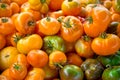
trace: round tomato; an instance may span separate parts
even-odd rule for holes
[[[20,11],[20,7],[17,3],[13,2],[10,4],[10,8],[12,9],[12,14],[19,13]]]
[[[8,68],[12,63],[13,65],[14,59],[19,53],[19,50],[18,52],[17,48],[9,46],[10,47],[6,47],[1,50],[0,55],[0,70],[4,70]]]
[[[30,51],[34,49],[41,49],[42,45],[43,45],[43,41],[41,37],[42,36],[40,36],[37,34],[34,34],[30,35],[20,39],[17,43],[17,48],[20,53],[22,53],[26,54]]]
[[[73,16],[68,16],[64,18],[62,22],[62,26],[60,30],[60,34],[65,41],[70,42],[74,42],[82,36],[83,32],[83,27],[81,21],[77,18]]]
[[[16,63],[18,62],[14,63],[10,66],[9,73],[11,77],[15,80],[20,79],[18,80],[23,80],[27,74],[27,68],[24,64],[20,63]]]
[[[38,28],[40,32],[44,34],[45,35],[55,35],[57,32],[58,34],[58,32],[60,29],[61,25],[57,20],[57,19],[50,17],[46,17],[42,19],[41,19],[38,24],[39,26],[39,28]]]
[[[115,52],[119,50],[120,46],[120,39],[117,35],[113,34],[109,34],[103,33],[99,36],[101,37],[97,37],[93,39],[91,46],[94,52],[99,55],[105,56],[115,54]]]
[[[27,59],[28,63],[32,65],[34,67],[44,67],[48,62],[48,57],[47,53],[41,50],[33,50],[29,51],[29,53],[27,55]]]

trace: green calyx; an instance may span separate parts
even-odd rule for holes
[[[8,19],[4,17],[5,18],[3,18],[0,20],[4,23],[8,22]]]
[[[90,25],[91,24],[93,23],[93,19],[92,16],[88,16],[90,17],[86,18],[86,21],[88,21]]]
[[[47,0],[40,0],[40,1],[43,5],[46,1]]]
[[[7,5],[6,7],[6,4],[2,3],[0,7],[4,9],[6,9]]]

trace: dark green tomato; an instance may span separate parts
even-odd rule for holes
[[[105,67],[108,65],[113,66],[115,66],[120,65],[120,51],[117,51],[116,54],[108,56],[98,56],[97,58],[100,63]]]
[[[113,3],[113,7],[115,11],[115,12],[120,13],[120,0],[114,0]]]
[[[120,80],[120,66],[112,66],[114,67],[110,67],[106,69],[105,69],[102,75],[102,80]]]
[[[44,50],[49,54],[54,51],[57,50],[65,52],[66,50],[65,44],[63,39],[59,36],[55,35],[57,36],[45,36],[43,40],[43,50]]]
[[[117,28],[119,24],[119,22],[111,22],[107,29],[107,33],[110,33],[117,34]]]
[[[96,80],[100,79],[100,78],[102,75],[102,73],[104,69],[100,62],[98,60],[94,59],[86,59],[81,65],[82,70],[85,72],[85,76],[87,80]]]
[[[79,67],[75,65],[65,65],[60,71],[60,76],[61,80],[83,80],[84,74],[80,67]]]

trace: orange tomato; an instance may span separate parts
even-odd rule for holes
[[[48,57],[47,53],[41,50],[31,50],[27,55],[27,59],[28,63],[32,65],[34,67],[39,67],[37,68],[44,67],[48,62]]]
[[[27,67],[21,63],[16,63],[18,62],[14,63],[10,66],[9,72],[10,76],[14,79],[12,80],[19,80],[17,79],[22,80],[23,80],[27,74]]]
[[[0,3],[0,17],[10,17],[12,14],[12,10],[8,4],[4,3]]]
[[[28,1],[29,0],[11,0],[11,1],[16,3],[20,6],[24,3]]]
[[[40,32],[44,34],[45,35],[55,35],[57,32],[58,34],[58,32],[60,29],[61,25],[57,20],[57,19],[50,17],[46,17],[42,19],[41,19],[38,24],[39,26],[39,28],[38,28]]]
[[[61,6],[61,10],[62,10],[64,15],[72,15],[76,16],[80,14],[81,10],[81,5],[79,0],[64,0]]]
[[[99,37],[94,38],[91,45],[93,51],[98,55],[106,56],[109,55],[115,54],[115,52],[119,50],[120,46],[120,40],[118,36],[114,34],[105,34],[107,33],[103,34],[105,33],[101,34],[101,36]]]
[[[10,4],[11,2],[11,0],[0,0],[0,3],[5,3]]]
[[[10,2],[10,7],[12,10],[12,14],[19,13],[20,11],[20,7],[16,2],[12,2],[11,4]]]
[[[60,10],[61,8],[61,6],[64,0],[50,0],[49,7],[50,9],[56,11],[56,10]]]
[[[86,58],[92,58],[94,55],[94,53],[91,47],[91,42],[93,41],[89,38],[91,37],[86,36],[82,36],[82,38],[78,39],[75,44],[75,50],[79,56]]]
[[[33,18],[37,21],[41,19],[42,18],[42,14],[38,11],[34,10],[30,8],[30,4],[27,2],[21,5],[21,12],[30,12],[33,16]]]
[[[64,18],[62,22],[62,26],[60,30],[60,34],[65,41],[70,42],[74,42],[82,36],[83,32],[83,27],[81,21],[77,18],[73,16],[68,16]]]
[[[15,26],[17,31],[23,34],[30,34],[34,32],[35,26],[35,20],[33,19],[33,15],[31,13],[27,12],[21,12],[16,18],[15,22]]]
[[[0,50],[5,47],[6,43],[6,42],[5,35],[4,37],[1,33],[0,35]]]
[[[4,35],[7,35],[13,33],[15,31],[15,27],[12,20],[10,19],[12,18],[6,17],[1,17],[0,20],[0,33]]]
[[[60,69],[62,65],[65,65],[67,61],[67,57],[66,57],[65,53],[64,53],[60,51],[52,51],[54,52],[50,53],[49,58],[49,65],[52,69],[59,68],[60,66]]]
[[[100,33],[104,32],[107,28],[111,20],[111,15],[109,10],[103,6],[101,5],[93,5],[93,7],[92,5],[89,13],[88,11],[88,16],[86,20],[83,25],[84,25],[84,30],[87,35],[91,37],[96,37],[100,35]]]
[[[30,70],[24,80],[44,80],[45,76],[45,73],[43,69],[41,68],[34,68]]]
[[[117,21],[120,22],[120,14],[116,13],[113,13],[111,16],[111,20],[113,21]]]
[[[70,64],[76,65],[79,66],[81,65],[83,61],[79,55],[75,53],[67,53],[67,63]]]

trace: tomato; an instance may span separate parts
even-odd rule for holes
[[[60,36],[55,35],[53,36],[45,36],[43,39],[43,50],[44,50],[49,54],[51,54],[53,51],[58,50],[64,52],[66,51],[66,47],[64,41]]]
[[[60,34],[65,41],[70,42],[74,42],[82,36],[83,32],[83,27],[81,21],[77,18],[73,16],[68,16],[64,18],[62,22],[62,26],[60,30]]]
[[[8,4],[4,3],[0,3],[0,17],[10,17],[12,14],[12,10]]]
[[[93,39],[91,46],[94,52],[98,55],[106,56],[109,55],[115,54],[115,52],[119,50],[120,46],[120,40],[118,36],[114,34],[110,34],[102,33],[100,37],[97,37]]]
[[[110,0],[105,0],[103,3],[104,6],[108,9],[110,9],[112,6],[112,1]]]
[[[0,50],[5,47],[6,43],[6,42],[5,35],[4,37],[1,33],[0,35]]]
[[[50,1],[51,0],[28,0],[28,1],[30,5],[31,9],[40,11],[40,12],[44,14],[47,13],[49,9],[48,5]]]
[[[105,80],[119,80],[120,78],[120,74],[119,76],[120,70],[120,66],[112,66],[114,67],[109,67],[105,69],[102,75],[102,79]]]
[[[5,3],[10,4],[11,2],[11,0],[0,0],[0,3]]]
[[[11,21],[11,18],[7,17],[1,17],[0,20],[0,33],[4,35],[7,35],[12,33],[16,30],[15,29],[12,19]]]
[[[111,16],[111,20],[113,21],[117,21],[120,22],[120,14],[116,13],[113,13]]]
[[[39,20],[42,18],[42,15],[39,11],[33,10],[30,8],[30,4],[27,2],[21,5],[21,12],[30,12],[33,16],[34,20],[38,21]]]
[[[43,67],[43,71],[44,70],[46,75],[45,76],[45,80],[53,80],[53,79],[58,77],[59,73],[57,72],[60,72],[56,69],[52,69],[48,66],[50,65],[45,65],[47,66]]]
[[[20,53],[22,53],[26,54],[30,51],[34,49],[41,49],[42,45],[43,45],[43,41],[41,37],[42,36],[40,36],[37,34],[34,34],[27,36],[21,39],[17,42],[17,48]]]
[[[34,68],[30,70],[24,80],[44,80],[45,76],[45,73],[43,69],[41,68]]]
[[[76,41],[75,45],[75,49],[78,55],[85,58],[89,58],[93,57],[94,53],[91,47],[91,42],[93,41],[89,38],[91,37],[89,37],[85,35],[86,36],[81,36],[83,37],[77,40],[79,41]]]
[[[85,78],[88,80],[99,80],[101,78],[103,70],[104,70],[104,68],[100,62],[96,59],[89,58],[85,60],[81,65],[82,70],[85,72]]]
[[[80,14],[81,10],[81,5],[79,0],[64,0],[61,6],[61,10],[62,10],[64,15],[72,15],[76,16]]]
[[[17,3],[13,2],[10,3],[10,7],[12,10],[12,14],[19,13],[20,11],[20,7]]]
[[[49,64],[50,68],[54,69],[59,68],[61,68],[61,65],[65,65],[67,61],[67,58],[64,52],[60,51],[56,51],[58,50],[54,51],[49,55]]]
[[[29,0],[11,0],[11,1],[16,3],[20,6],[24,3],[28,1]]]
[[[83,60],[82,59],[78,54],[74,53],[70,52],[72,53],[68,52],[70,53],[67,53],[67,62],[68,64],[72,64],[78,66],[80,66],[82,64]]]
[[[112,66],[116,66],[120,65],[120,51],[117,51],[114,55],[104,56],[98,56],[97,59],[100,63],[101,62],[102,65],[106,67],[109,65]]]
[[[32,65],[34,67],[42,68],[43,67],[48,63],[48,56],[46,52],[42,50],[33,50],[29,51],[29,53],[27,55],[27,59],[28,63]]]
[[[61,6],[64,0],[50,0],[49,7],[51,10],[56,11],[61,9]]]
[[[91,10],[88,10],[88,18],[87,16],[86,20],[83,25],[84,26],[84,30],[87,35],[91,37],[96,37],[100,35],[100,33],[104,32],[107,28],[111,20],[111,16],[110,11],[103,6],[101,5],[91,5],[91,8],[88,8]],[[102,25],[102,29],[101,27]]]
[[[46,17],[42,19],[41,19],[38,24],[39,28],[38,28],[40,32],[44,34],[45,35],[53,35],[57,34],[60,29],[61,25],[60,24],[57,20],[57,19],[50,17]]]
[[[30,65],[27,60],[27,56],[21,53],[22,54],[18,54],[14,59],[14,63],[17,63],[15,62],[23,64],[24,65],[25,65],[28,69]]]
[[[60,79],[63,80],[83,80],[84,76],[84,74],[81,68],[75,65],[65,65],[60,71]]]
[[[29,12],[21,12],[16,18],[15,23],[14,23],[17,31],[23,34],[32,34],[34,32],[35,26],[35,21],[32,14]]]
[[[113,3],[113,9],[116,11],[114,12],[120,13],[120,1],[118,0],[114,0]]]
[[[9,73],[12,78],[16,80],[19,79],[19,80],[23,80],[27,74],[27,67],[21,63],[16,63],[18,62],[14,63],[10,66]]]
[[[13,64],[14,60],[13,59],[19,54],[19,50],[18,52],[17,48],[9,46],[4,48],[3,48],[0,53],[0,70],[2,71],[6,69],[12,64]]]

